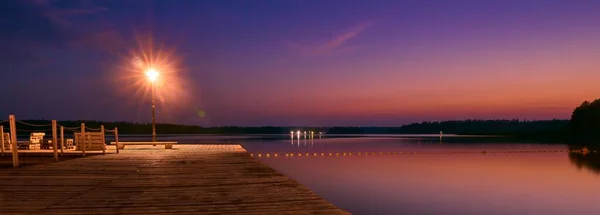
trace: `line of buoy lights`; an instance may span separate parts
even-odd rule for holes
[[[436,154],[473,154],[477,153],[486,154],[502,154],[525,153],[548,153],[567,152],[583,154],[594,153],[598,153],[598,151],[589,151],[589,152],[581,150],[532,150],[510,151],[489,151],[484,150],[484,151],[453,152],[444,152],[440,153],[428,152],[365,152],[361,153],[361,152],[356,153],[346,152],[341,153],[339,152],[334,153],[330,152],[308,153],[281,153],[282,156],[285,155],[285,157],[299,157],[336,156],[351,156],[355,155],[358,156],[365,155],[363,156],[386,155],[397,155]],[[259,158],[266,157],[279,157],[279,153],[251,153],[250,156]]]
[[[309,136],[308,136],[310,139],[314,139],[314,136],[315,132],[313,131],[309,131],[311,132],[297,130],[296,132],[292,131],[290,131],[290,137],[292,141],[294,140],[294,136],[297,136],[297,139],[300,140],[301,136],[302,133],[304,137],[304,139],[308,139],[307,138],[307,135],[311,135]],[[324,134],[324,132],[318,132],[319,138],[323,138],[322,137]]]

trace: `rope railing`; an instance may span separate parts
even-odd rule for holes
[[[64,129],[64,131],[75,132],[80,132],[80,130],[76,129]]]
[[[82,128],[80,127],[70,127],[62,126],[63,128],[63,129],[68,130],[79,130]],[[58,125],[59,126],[60,126],[62,125]]]
[[[74,127],[70,127],[60,124],[57,123],[57,126],[61,126],[65,128],[80,128],[80,126]]]
[[[81,127],[64,127],[63,125],[63,129],[66,131],[72,131],[77,132],[81,131]],[[85,130],[88,131],[101,131],[101,128],[93,128],[85,127]],[[105,130],[105,131],[114,132],[114,130],[106,129]]]
[[[81,132],[81,128],[80,127],[76,127],[72,128],[63,127],[64,130],[67,131],[77,132]]]
[[[18,132],[50,132],[53,130],[51,129],[46,129],[36,130],[20,129],[15,130]]]
[[[52,126],[52,124],[48,124],[44,125],[33,124],[21,121],[15,121],[17,122],[24,125],[35,127],[48,127]],[[56,125],[61,126],[62,126],[64,130],[71,131],[80,131],[81,127],[69,127],[58,124]],[[53,129],[37,130],[17,129],[19,131],[29,131],[33,132],[38,131],[50,131]],[[101,128],[95,128],[85,127],[85,130],[88,131],[101,131]],[[105,129],[105,131],[112,132],[116,131],[113,129]],[[3,120],[5,121],[0,121],[0,125],[2,123],[8,122],[8,120]]]
[[[100,128],[95,128],[97,129],[93,128],[86,127],[85,129],[87,130],[94,131],[99,131],[102,129]]]
[[[8,120],[3,120],[5,121],[0,121],[0,124],[5,123],[10,121]]]
[[[16,122],[20,123],[24,125],[35,127],[48,127],[53,125],[51,124],[39,125],[28,123],[21,121],[16,120]]]

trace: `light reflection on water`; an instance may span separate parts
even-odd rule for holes
[[[343,138],[301,141],[293,143],[289,140],[250,140],[242,142],[246,149],[254,154],[261,154],[261,161],[307,186],[337,206],[356,214],[600,214],[600,177],[598,173],[597,154],[592,154],[582,158],[580,154],[568,153],[567,145],[553,144],[521,144],[499,141],[492,143],[482,140],[468,140],[440,141],[434,138],[426,139],[378,137],[374,138]],[[526,151],[529,153],[480,153],[487,152],[518,151]],[[393,152],[417,152],[417,154],[393,155]],[[295,157],[285,157],[285,153],[295,153]],[[328,153],[339,153],[339,156],[328,156]],[[446,152],[463,152],[459,154],[450,154]],[[533,153],[536,151],[547,151],[543,153]],[[279,157],[273,157],[274,153],[278,153]],[[365,151],[371,155],[365,156]]]

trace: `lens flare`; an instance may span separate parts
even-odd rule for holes
[[[155,46],[151,37],[147,37],[151,39],[138,39],[137,47],[130,50],[128,55],[123,56],[123,63],[120,64],[114,74],[115,80],[118,91],[126,96],[126,98],[140,109],[146,107],[144,104],[151,100],[152,86],[154,88],[157,110],[160,114],[159,119],[176,118],[178,114],[197,105],[194,89],[185,72],[186,70],[182,64],[183,59],[177,56],[175,49],[164,48],[164,46]],[[203,111],[196,114],[201,117],[205,115]]]
[[[151,82],[155,82],[159,75],[159,72],[157,71],[153,68],[148,68],[150,69],[147,69],[145,73],[148,78]]]

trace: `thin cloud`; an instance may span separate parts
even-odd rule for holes
[[[13,20],[13,25],[26,26],[17,30],[9,30],[0,38],[19,45],[10,47],[23,53],[19,56],[40,56],[43,50],[56,49],[66,49],[91,50],[113,52],[123,47],[126,41],[115,28],[111,27],[110,23],[104,22],[102,18],[104,12],[110,9],[97,4],[95,1],[87,0],[75,1],[67,5],[58,5],[55,1],[47,0],[30,0],[32,1],[14,2],[5,6],[19,10],[25,16],[20,16],[13,14],[6,14],[7,18]],[[87,19],[80,19],[85,15]],[[11,49],[8,53],[16,51]],[[89,18],[93,18],[91,22]]]
[[[357,36],[358,35],[370,26],[372,25],[372,22],[368,22],[366,23],[362,23],[355,27],[349,31],[342,34],[336,37],[331,41],[328,43],[326,47],[330,49],[334,49],[345,43],[347,41]]]
[[[61,26],[62,27],[69,27],[73,25],[71,19],[83,15],[94,15],[108,10],[108,8],[102,7],[89,0],[85,1],[78,1],[79,4],[73,5],[70,7],[59,7],[55,5],[51,1],[47,0],[36,0],[31,2],[33,6],[34,6],[41,10],[43,15],[47,18],[52,22]]]
[[[91,33],[80,39],[69,42],[69,47],[84,49],[89,48],[93,48],[99,50],[105,51],[111,53],[117,52],[126,46],[126,41],[116,30],[112,29],[107,29],[102,31],[98,31]]]
[[[331,55],[335,53],[342,53],[351,51],[356,50],[360,46],[352,46],[344,45],[350,40],[355,37],[359,35],[375,23],[373,22],[362,22],[356,26],[334,37],[330,40],[320,44],[312,46],[308,46],[294,42],[289,42],[289,45],[294,49],[298,51],[302,54],[312,56],[316,56]]]
[[[104,14],[108,9],[92,1],[86,0],[66,2],[70,4],[58,4],[57,1],[45,0],[13,1],[0,1],[0,40],[0,66],[6,68],[17,65],[16,63],[39,66],[49,62],[55,57],[54,52],[62,50],[85,51],[113,53],[118,53],[124,50],[128,41],[123,37],[119,31],[103,18]]]
[[[67,27],[72,25],[71,18],[81,15],[86,15],[97,14],[108,9],[102,7],[98,7],[96,8],[74,9],[61,9],[55,8],[46,10],[45,13],[46,17],[47,17],[53,22],[59,24],[64,27]]]

